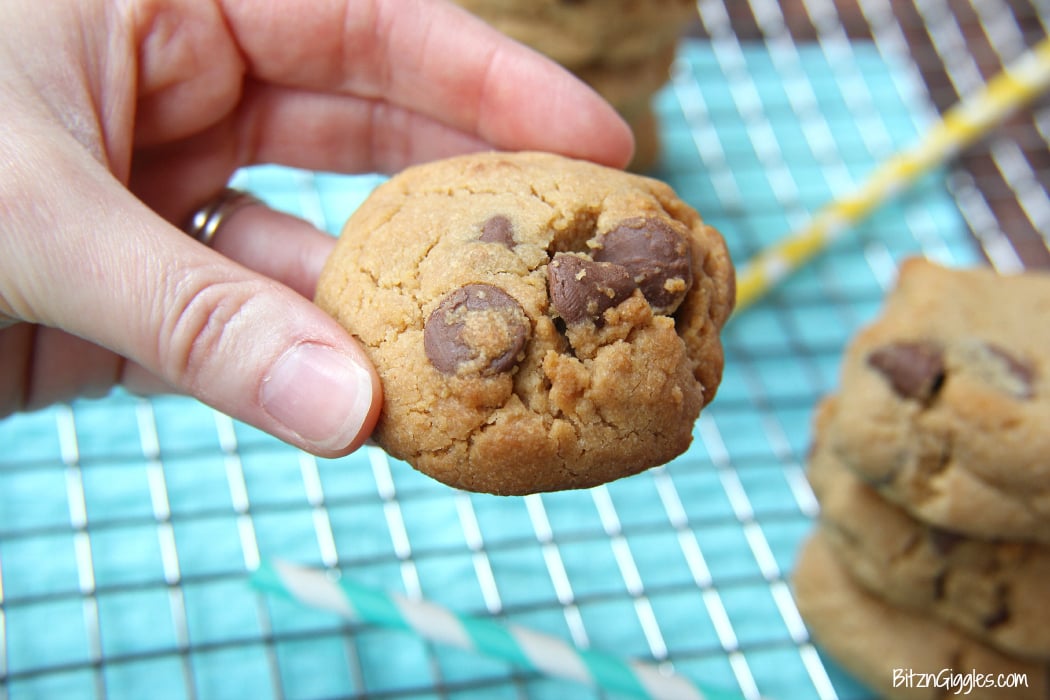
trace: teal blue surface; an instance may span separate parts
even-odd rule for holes
[[[0,698],[325,698],[355,696],[430,698],[589,698],[598,694],[567,682],[546,679],[456,650],[436,648],[401,631],[353,626],[280,598],[260,596],[247,585],[248,568],[261,557],[340,567],[348,578],[385,590],[423,596],[463,614],[496,617],[608,653],[667,662],[700,683],[776,698],[865,697],[865,691],[832,664],[816,664],[784,591],[798,547],[812,526],[813,506],[802,476],[813,405],[836,387],[840,353],[851,335],[875,313],[899,260],[920,253],[953,265],[974,262],[978,256],[937,171],[730,323],[724,334],[727,366],[719,396],[698,422],[693,448],[666,467],[597,489],[522,499],[457,493],[369,447],[341,460],[316,460],[184,397],[140,399],[121,393],[0,420]],[[901,67],[862,42],[847,47],[851,63],[830,62],[817,46],[786,57],[757,44],[727,53],[694,41],[682,47],[672,82],[655,99],[666,150],[653,174],[667,181],[725,235],[738,264],[780,237],[889,152],[915,141],[924,126],[927,103],[908,92]],[[240,172],[236,180],[277,207],[306,216],[333,233],[381,177],[305,173],[269,166]]]

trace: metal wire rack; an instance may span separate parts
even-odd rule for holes
[[[252,592],[245,579],[262,558],[276,557],[334,569],[373,586],[439,602],[457,611],[510,621],[595,649],[672,665],[681,674],[755,698],[864,698],[869,694],[814,648],[793,604],[789,581],[796,550],[818,508],[803,476],[812,408],[837,383],[838,359],[849,338],[876,310],[901,258],[918,253],[959,265],[986,259],[1002,270],[1050,266],[1050,105],[1043,99],[887,206],[758,304],[733,319],[725,333],[728,369],[718,398],[699,420],[691,451],[663,468],[592,490],[508,499],[457,492],[434,483],[371,446],[341,460],[316,460],[186,398],[134,398],[118,392],[105,399],[62,405],[0,421],[0,698],[603,698],[603,694],[383,629],[352,624]],[[917,139],[933,117],[1048,33],[1050,7],[1035,0],[749,0],[699,0],[697,27],[683,43],[668,85],[656,98],[665,154],[656,172],[725,233],[738,262],[769,245],[895,150]],[[379,179],[257,167],[238,176],[273,205],[305,216],[333,232]]]

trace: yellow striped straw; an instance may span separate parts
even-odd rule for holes
[[[1050,38],[1045,38],[977,91],[951,107],[929,130],[919,142],[881,162],[852,193],[832,201],[818,210],[807,224],[758,254],[740,268],[737,278],[737,312],[747,307],[792,272],[814,257],[856,223],[923,175],[952,157],[1010,114],[1038,95],[1050,85]]]

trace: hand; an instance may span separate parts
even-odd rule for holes
[[[631,132],[607,105],[565,71],[441,0],[312,0],[308,3],[263,3],[246,0],[10,0],[0,23],[0,143],[0,416],[79,396],[102,395],[118,383],[136,392],[181,391],[318,455],[335,456],[356,449],[371,431],[381,406],[381,384],[361,349],[346,332],[308,300],[333,240],[304,222],[256,205],[239,210],[221,227],[211,248],[200,244],[177,227],[223,186],[236,168],[261,161],[332,171],[395,171],[411,163],[477,149],[543,149],[622,167],[632,154]]]

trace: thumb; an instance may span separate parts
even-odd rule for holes
[[[0,312],[31,322],[58,327],[103,346],[135,362],[174,387],[226,413],[320,456],[334,456],[354,450],[367,438],[378,417],[381,401],[381,384],[361,348],[334,320],[293,290],[241,266],[202,245],[158,217],[108,174],[96,161],[73,150],[51,155],[30,177],[17,180],[18,189],[8,202],[26,202],[7,219],[13,226],[0,241]]]

